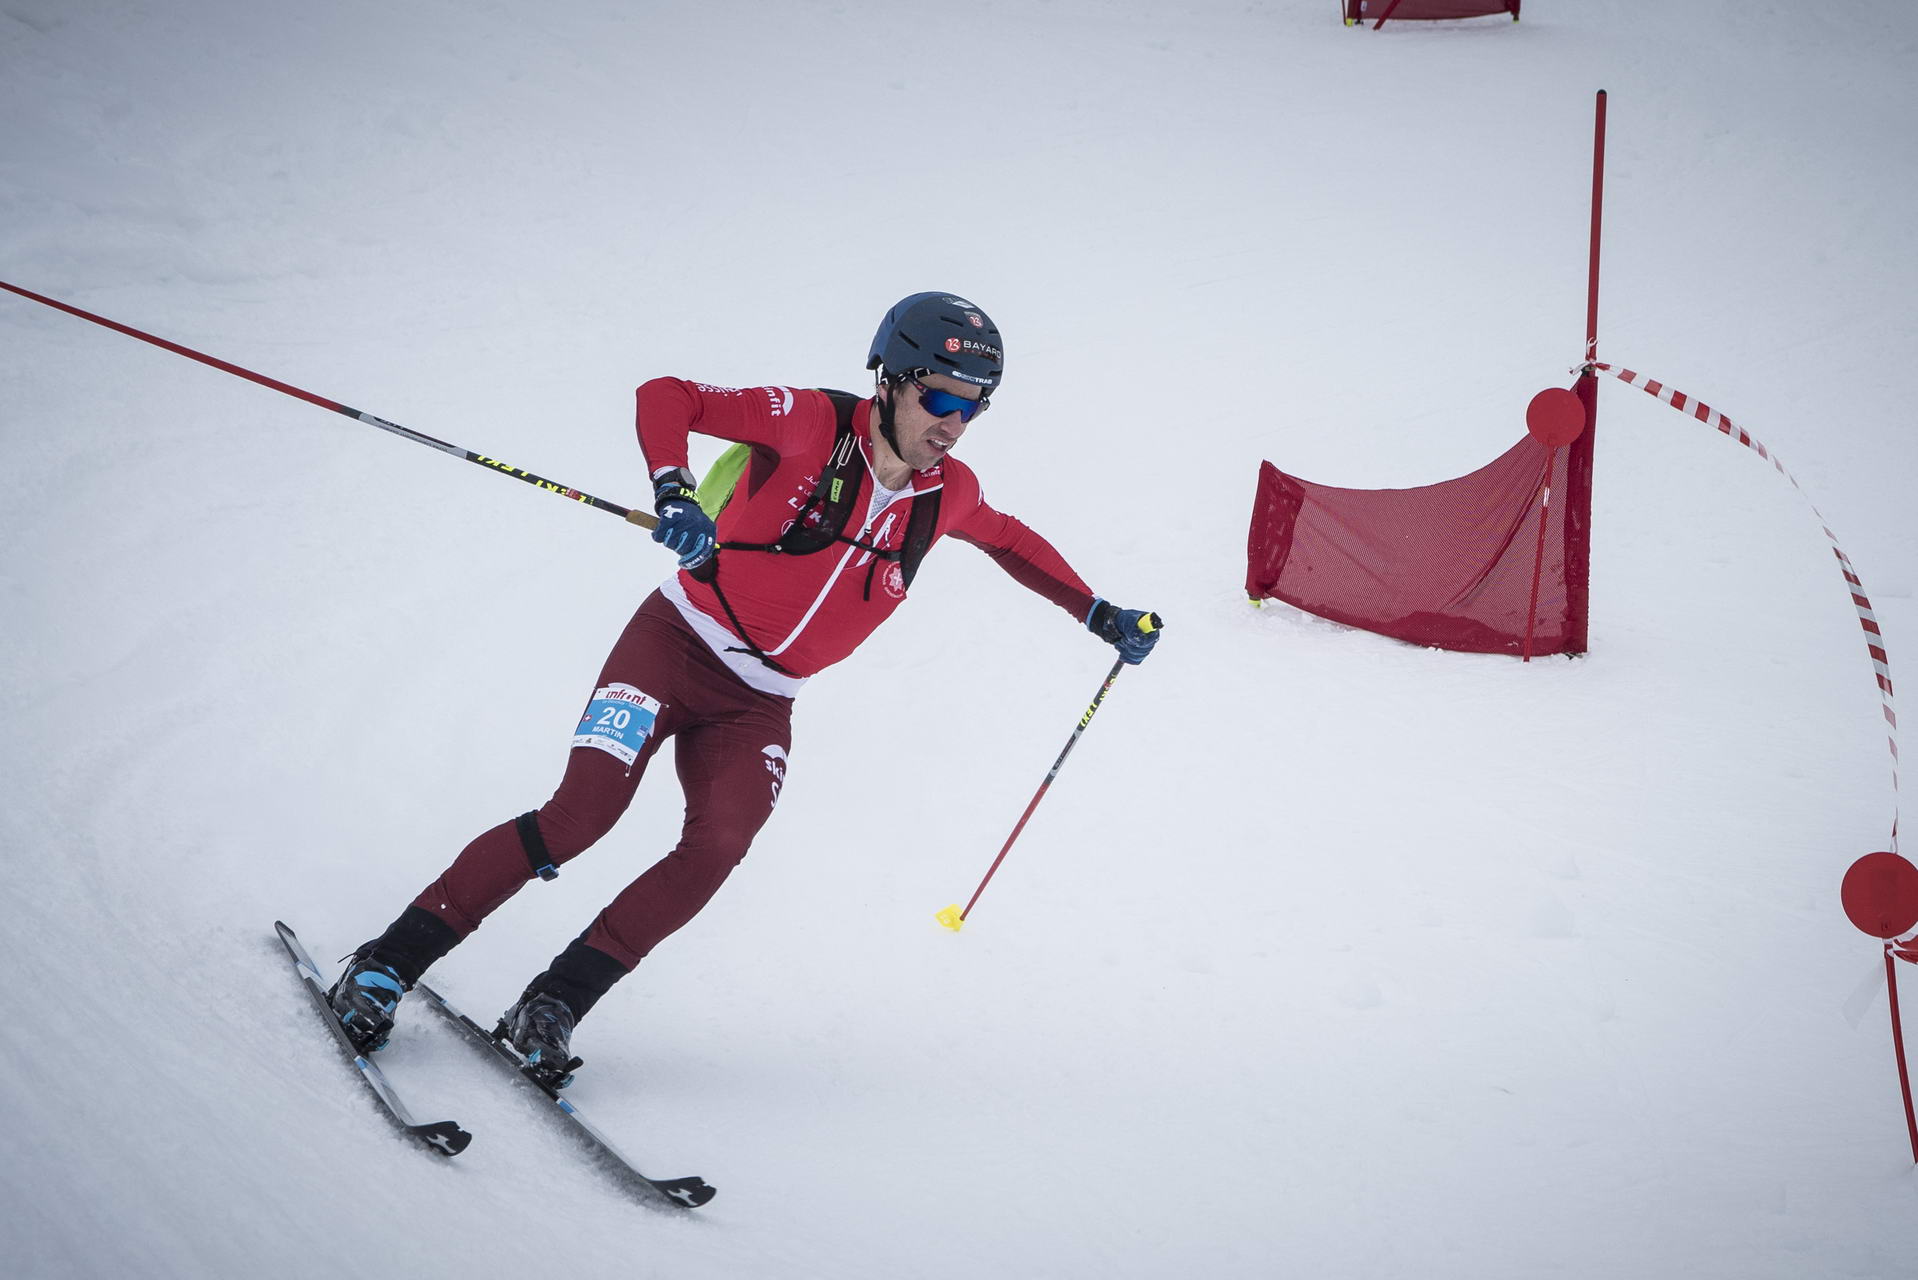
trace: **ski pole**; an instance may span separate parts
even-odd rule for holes
[[[501,461],[465,449],[181,345],[0,280],[0,288],[258,384],[473,463],[615,515],[642,528],[654,529],[658,520],[648,512],[633,510],[544,478]]]
[[[1077,742],[1126,664],[1122,657],[1116,661],[1043,781],[1032,798],[974,893],[963,909],[955,903],[936,913],[936,919],[947,928],[957,932],[993,877]],[[1141,629],[1148,632],[1158,629],[1162,624],[1157,614],[1148,614],[1140,620]]]

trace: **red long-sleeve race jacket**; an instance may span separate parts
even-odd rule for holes
[[[754,686],[790,696],[805,678],[845,658],[893,612],[907,595],[900,564],[840,540],[813,554],[795,555],[739,550],[721,552],[718,589],[681,571],[661,589],[729,665]],[[837,421],[832,402],[822,391],[781,387],[725,388],[662,377],[637,388],[637,432],[651,474],[688,464],[687,437],[692,431],[750,445],[750,464],[717,522],[719,541],[765,544],[779,539],[811,495],[836,439]],[[877,508],[868,422],[875,405],[868,399],[854,409],[854,433],[864,463],[843,536],[882,550],[898,550],[906,538],[911,501],[918,495],[942,489],[933,541],[948,534],[982,549],[1019,582],[1083,621],[1095,595],[1051,545],[1026,525],[986,504],[973,470],[951,457],[911,477],[908,487]],[[782,667],[784,674],[734,650],[746,638]]]

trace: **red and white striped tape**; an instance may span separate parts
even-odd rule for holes
[[[1898,821],[1897,804],[1899,760],[1893,686],[1882,632],[1860,578],[1822,514],[1780,460],[1764,445],[1707,404],[1630,369],[1594,362],[1580,368],[1607,373],[1644,391],[1739,442],[1766,459],[1799,491],[1813,511],[1839,562],[1864,632],[1888,729],[1888,743],[1891,756],[1894,810],[1890,850],[1896,853]]]

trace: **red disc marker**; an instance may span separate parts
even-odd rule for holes
[[[1526,410],[1526,423],[1529,434],[1540,443],[1553,448],[1569,445],[1581,435],[1586,425],[1586,413],[1583,405],[1572,391],[1562,388],[1547,388],[1533,397]]]
[[[1845,912],[1854,925],[1871,936],[1889,940],[1904,934],[1918,924],[1918,868],[1899,854],[1881,851],[1868,854],[1853,864],[1844,876],[1841,892]]]

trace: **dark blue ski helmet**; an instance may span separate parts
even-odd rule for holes
[[[936,291],[912,294],[894,305],[883,318],[871,345],[867,369],[882,369],[887,377],[897,377],[921,368],[985,388],[986,396],[999,386],[1004,364],[999,330],[981,309],[957,295]]]

